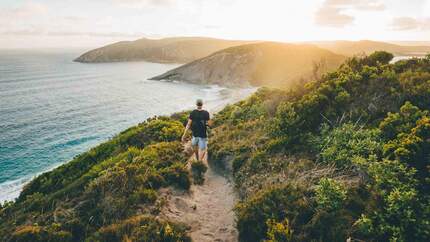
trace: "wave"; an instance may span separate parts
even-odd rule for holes
[[[19,196],[20,193],[25,185],[26,184],[35,176],[28,176],[19,179],[5,182],[0,184],[0,203],[2,203],[6,201],[12,201]]]

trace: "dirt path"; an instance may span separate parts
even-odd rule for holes
[[[237,231],[235,227],[234,214],[232,209],[236,201],[236,196],[234,192],[232,184],[223,176],[218,173],[213,167],[209,166],[205,176],[205,180],[203,185],[192,185],[188,193],[169,189],[164,191],[167,200],[167,204],[161,212],[161,216],[170,220],[182,222],[190,226],[190,234],[194,242],[219,241],[237,241]]]

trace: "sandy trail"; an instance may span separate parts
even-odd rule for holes
[[[235,225],[233,208],[236,201],[236,195],[233,186],[226,177],[220,175],[216,168],[209,166],[205,176],[205,180],[203,185],[192,185],[189,192],[185,192],[176,190],[168,189],[163,192],[167,200],[167,204],[159,215],[170,220],[185,223],[190,227],[190,233],[192,240],[196,242],[217,241],[237,241],[238,234]]]

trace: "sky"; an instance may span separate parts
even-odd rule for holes
[[[177,36],[204,36],[229,39],[256,40],[269,40],[286,42],[328,40],[359,40],[364,39],[379,40],[430,41],[430,0],[288,0],[0,0],[0,48],[32,48],[95,47],[123,40],[132,40],[144,37],[151,38],[159,38]]]

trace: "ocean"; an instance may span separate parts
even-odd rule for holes
[[[71,61],[81,53],[77,51],[41,50],[34,51],[12,50],[0,50],[0,202],[16,198],[24,185],[36,175],[52,169],[70,160],[75,156],[112,137],[121,131],[154,115],[164,115],[193,108],[196,98],[202,98],[205,102],[205,107],[210,111],[218,110],[224,105],[240,100],[253,92],[256,88],[230,89],[214,86],[196,85],[174,82],[149,81],[148,78],[162,73],[179,65],[141,62],[90,64],[78,63]]]

